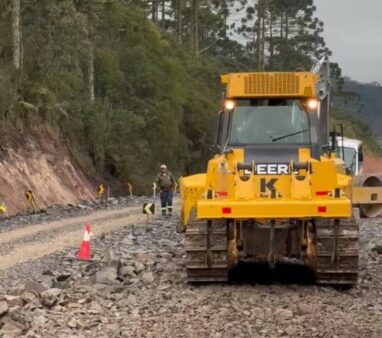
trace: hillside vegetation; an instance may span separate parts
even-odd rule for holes
[[[345,77],[341,92],[336,93],[333,100],[334,108],[333,113],[334,119],[337,123],[340,121],[344,124],[346,131],[349,136],[363,140],[366,145],[366,149],[373,154],[378,155],[382,155],[382,88],[379,83],[367,84],[363,84]]]
[[[338,132],[340,123],[344,130],[344,135],[349,138],[359,139],[363,141],[364,151],[365,149],[366,154],[373,156],[382,156],[382,146],[379,142],[377,135],[373,130],[371,126],[367,122],[357,118],[352,115],[337,108],[332,110],[332,116],[331,120],[333,129],[335,127]]]
[[[297,1],[292,4],[282,0],[248,2],[240,0],[240,6],[234,1],[181,0],[171,1],[117,0],[58,1],[48,0],[7,0],[0,3],[0,103],[1,138],[3,146],[22,147],[23,135],[30,129],[51,134],[61,139],[81,163],[88,158],[99,175],[124,181],[128,180],[138,187],[149,187],[160,162],[167,163],[177,176],[203,170],[212,138],[214,121],[222,96],[219,75],[228,71],[309,69],[314,60],[329,52],[321,35],[324,24],[315,17],[315,8],[312,0]],[[353,124],[348,128],[358,136],[366,136],[364,125]],[[336,77],[340,75],[340,68],[333,64]],[[246,41],[245,46],[237,42],[238,36]],[[229,23],[233,12],[239,19]]]
[[[369,124],[373,130],[377,133],[382,137],[382,86],[378,83],[374,83],[366,84],[355,81],[349,79],[345,79],[343,90],[346,92],[354,93],[357,99],[352,105],[352,110],[349,106],[349,113],[362,120]]]

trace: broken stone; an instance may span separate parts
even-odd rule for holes
[[[63,282],[67,280],[71,277],[71,274],[69,273],[65,273],[67,274],[62,274],[58,276],[57,275],[56,281],[59,282]]]
[[[120,271],[120,275],[123,277],[128,277],[135,278],[136,276],[135,272],[135,268],[131,266],[123,266]]]
[[[113,284],[115,283],[118,276],[117,273],[117,269],[113,267],[106,267],[96,272],[96,283],[99,284],[106,284],[108,285]]]
[[[106,317],[101,317],[100,320],[103,324],[108,324],[109,323],[109,319]]]
[[[140,317],[139,309],[135,309],[133,310],[132,310],[131,314],[132,318],[136,319]]]
[[[174,271],[178,270],[178,268],[176,264],[172,262],[168,262],[164,267],[164,270],[167,271]]]
[[[130,305],[136,305],[137,303],[137,299],[135,295],[131,294],[129,294],[129,296],[127,298],[127,303]]]
[[[33,325],[43,325],[48,322],[48,318],[47,317],[43,315],[38,315],[40,316],[36,316],[33,320]]]
[[[145,266],[141,263],[140,262],[136,262],[134,263],[135,271],[138,274],[145,270]]]
[[[287,320],[293,318],[293,312],[290,310],[289,309],[277,308],[275,312],[275,316],[280,318],[284,320]]]
[[[375,245],[371,250],[378,253],[378,254],[382,254],[382,245]]]
[[[163,239],[159,241],[159,245],[164,246],[171,247],[175,247],[179,244],[177,242],[166,239]]]
[[[104,290],[108,289],[110,285],[106,284],[97,283],[93,285],[94,288],[98,290]]]
[[[46,270],[41,274],[44,275],[53,277],[54,275],[54,273],[50,270]]]
[[[154,279],[154,275],[151,271],[149,272],[144,273],[141,277],[141,279],[145,284],[149,284],[153,283],[155,278]]]
[[[8,322],[4,324],[0,331],[0,336],[5,337],[18,337],[22,335],[23,333],[23,328],[22,328],[14,322],[12,321],[8,321]]]
[[[57,303],[62,293],[61,289],[55,288],[53,288],[43,292],[41,295],[42,300],[44,305],[51,307]]]
[[[65,289],[70,288],[71,274],[67,273],[68,274],[63,274],[57,277],[52,286],[55,288]]]
[[[133,285],[139,282],[139,279],[137,278],[133,278],[129,279],[127,282],[126,280],[126,284]]]
[[[12,306],[14,307],[9,307],[8,312],[10,314],[18,312],[21,310],[21,306]]]
[[[99,264],[100,263],[95,262],[87,265],[86,265],[83,271],[83,275],[86,276],[90,276],[94,275],[97,271]]]
[[[30,325],[29,320],[28,320],[26,315],[22,313],[21,308],[19,307],[15,307],[18,309],[13,308],[11,312],[11,309],[9,312],[10,318],[18,324],[22,325],[23,329],[29,329],[30,327]]]
[[[105,250],[104,261],[105,261],[107,266],[110,267],[117,269],[117,272],[121,267],[121,262],[118,256],[115,255],[110,248],[108,248]]]
[[[0,301],[0,316],[1,316],[6,313],[8,312],[9,307],[7,302],[5,301]]]
[[[71,318],[68,322],[68,324],[67,322],[68,327],[73,328],[77,328],[78,324],[75,318]]]
[[[22,300],[26,303],[31,303],[38,307],[42,305],[41,304],[40,300],[38,296],[35,292],[29,291],[24,291],[21,295]]]
[[[102,313],[103,309],[103,308],[98,302],[92,301],[90,304],[88,312],[89,311],[93,311],[93,313]]]
[[[81,305],[77,303],[68,303],[67,306],[68,309],[76,309],[81,308]]]
[[[297,307],[297,314],[300,315],[304,315],[308,314],[313,313],[317,310],[314,306],[310,306],[303,304],[298,304]]]
[[[30,280],[28,280],[24,285],[24,291],[29,291],[33,292],[37,294],[39,294],[47,290],[47,288],[40,283]]]
[[[39,282],[46,288],[51,288],[53,285],[53,281],[51,276],[47,275],[41,275],[40,277],[39,275],[38,282]]]

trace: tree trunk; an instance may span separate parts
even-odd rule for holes
[[[252,55],[250,61],[250,68],[251,70],[255,70],[256,64],[256,20],[252,28]]]
[[[264,71],[265,69],[265,50],[266,38],[265,40],[266,30],[265,24],[266,18],[266,7],[267,3],[265,0],[264,5],[264,6],[262,10],[261,30],[261,70]]]
[[[191,51],[194,51],[194,44],[195,22],[195,10],[194,12],[195,6],[195,1],[197,0],[192,0],[191,3],[191,12],[190,29],[190,45]]]
[[[284,14],[282,11],[280,18],[280,40],[284,39],[283,38],[284,21]]]
[[[180,44],[182,43],[183,27],[183,0],[178,0],[178,40]]]
[[[21,68],[22,64],[22,58],[21,37],[20,10],[20,0],[12,0],[12,36],[13,58],[13,65],[15,69],[15,70],[19,70]]]
[[[165,25],[166,27],[165,22],[165,4],[166,6],[165,0],[162,0],[162,6],[161,11],[162,9],[161,16],[161,24],[164,30],[166,28]]]
[[[259,8],[257,6],[257,17],[255,22],[256,42],[255,55],[256,65],[256,69],[258,72],[261,68],[261,21]]]
[[[285,25],[285,39],[288,40],[289,38],[289,20],[288,15],[286,12]]]
[[[273,18],[272,14],[270,14],[269,29],[269,66],[270,70],[273,70],[274,47],[273,34]]]
[[[194,41],[194,54],[196,59],[198,58],[199,46],[199,33],[198,14],[198,0],[194,0]]]
[[[93,0],[89,1],[88,18],[88,95],[90,103],[94,103],[95,99],[95,75],[94,62],[95,56],[94,58],[95,46],[95,12],[94,7]]]
[[[155,3],[156,14],[155,17],[156,17],[156,21],[159,22],[159,0],[156,0]]]
[[[154,24],[157,20],[157,1],[159,0],[152,0],[152,22],[154,22]]]

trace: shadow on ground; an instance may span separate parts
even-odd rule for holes
[[[282,284],[292,284],[311,285],[315,283],[315,278],[314,273],[305,266],[301,264],[283,263],[276,264],[275,269],[270,269],[267,264],[259,263],[254,263],[240,262],[231,272],[230,270],[229,279],[230,283],[237,284],[245,283],[252,284],[265,284],[267,285],[275,283]]]

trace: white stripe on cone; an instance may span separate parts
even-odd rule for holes
[[[86,231],[84,233],[84,239],[82,240],[89,242],[91,237],[92,235],[93,237],[93,234]]]

